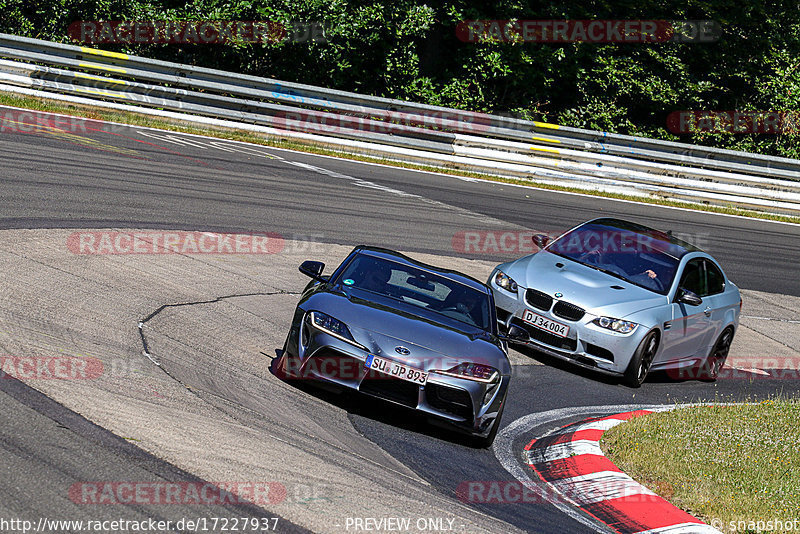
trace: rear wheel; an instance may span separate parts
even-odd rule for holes
[[[639,388],[646,378],[654,359],[658,349],[659,339],[658,332],[654,330],[648,333],[637,348],[624,375],[624,382],[631,387]]]
[[[721,334],[705,361],[700,365],[698,377],[701,380],[714,382],[716,380],[726,361],[732,341],[734,333],[732,328],[728,326]]]

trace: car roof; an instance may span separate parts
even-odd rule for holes
[[[670,230],[666,232],[649,227],[642,224],[615,218],[596,218],[583,224],[599,224],[607,227],[634,232],[672,245],[671,250],[678,259],[691,252],[706,252],[701,249],[672,235]]]
[[[490,289],[483,282],[455,270],[447,269],[421,262],[398,252],[389,249],[377,247],[361,245],[355,248],[353,252],[389,260],[428,271],[456,281],[484,293],[490,293]]]

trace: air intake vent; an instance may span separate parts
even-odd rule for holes
[[[552,297],[544,293],[534,289],[528,289],[525,295],[526,301],[532,306],[544,311],[549,311],[553,301]]]
[[[557,301],[553,309],[553,314],[559,317],[572,321],[578,321],[584,316],[585,310],[575,305],[565,301]]]
[[[613,362],[614,360],[614,356],[612,352],[606,349],[590,343],[587,346],[586,352],[600,358]]]

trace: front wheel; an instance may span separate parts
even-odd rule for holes
[[[637,348],[624,375],[624,381],[629,387],[639,388],[646,378],[655,357],[658,347],[658,332],[654,330],[648,333]]]
[[[734,333],[732,328],[728,327],[723,331],[705,361],[700,365],[699,376],[700,380],[712,382],[716,380],[726,361],[732,341]]]
[[[293,359],[291,359],[288,353],[289,338],[288,335],[281,352],[281,356],[274,362],[273,374],[282,380],[287,381],[291,381],[298,378],[296,374],[297,369]]]

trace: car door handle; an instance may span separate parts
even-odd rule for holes
[[[706,317],[710,317],[712,313],[712,309],[711,307],[707,307],[703,312]]]

